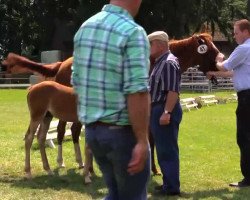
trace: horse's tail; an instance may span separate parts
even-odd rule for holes
[[[25,68],[30,71],[38,73],[46,77],[54,77],[57,73],[60,67],[62,62],[58,62],[50,64],[43,64],[37,63],[26,58],[10,52],[6,59],[1,63],[5,66],[6,66],[8,71],[11,71],[11,68]]]

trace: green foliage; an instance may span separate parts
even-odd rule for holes
[[[199,31],[204,23],[211,28],[213,33],[216,25],[218,23],[219,28],[226,36],[231,37],[231,32],[232,26],[231,22],[236,18],[246,18],[246,0],[215,0],[188,0],[184,1],[178,0],[165,0],[155,4],[155,1],[148,0],[143,2],[139,15],[137,18],[140,23],[144,26],[149,33],[156,30],[164,30],[169,33],[170,37],[179,38],[184,37]]]
[[[250,0],[247,0],[247,15],[249,19],[250,16]]]
[[[14,1],[12,0],[0,0],[0,59],[9,52],[15,52],[19,54],[23,54],[27,56],[38,55],[41,51],[55,49],[72,51],[72,43],[74,34],[84,20],[93,15],[101,9],[103,5],[109,2],[108,0],[25,0]],[[233,19],[246,17],[247,4],[250,1],[242,0],[158,0],[157,2],[152,0],[143,0],[140,11],[135,20],[144,27],[148,33],[157,30],[165,30],[171,37],[177,39],[188,36],[199,30],[205,22],[214,32],[216,23],[225,35],[231,38],[231,23]],[[60,36],[56,35],[56,30],[60,30],[61,27],[65,27],[70,32],[67,41],[57,41]]]

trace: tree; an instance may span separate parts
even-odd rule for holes
[[[247,16],[250,17],[250,0],[248,0],[247,3]]]
[[[101,9],[103,5],[109,2],[108,0],[21,0],[17,1],[9,0],[0,0],[0,55],[4,56],[11,51],[20,54],[25,54],[29,56],[37,55],[44,50],[59,49],[66,51],[72,52],[73,48],[73,36],[83,21],[93,15]],[[140,11],[135,20],[146,29],[147,33],[157,30],[163,30],[167,32],[171,38],[181,38],[199,31],[204,23],[213,31],[217,25],[222,32],[229,38],[231,37],[232,21],[238,18],[242,18],[246,17],[247,10],[249,16],[250,4],[250,0],[182,0],[143,0]],[[65,34],[60,34],[61,31]]]
[[[179,0],[160,0],[155,3],[155,1],[149,0],[144,0],[138,17],[137,18],[138,22],[143,25],[146,29],[148,33],[157,30],[165,30],[171,37],[178,38],[186,36],[199,31],[203,24],[206,23],[214,33],[215,26],[219,25],[218,26],[219,28],[226,36],[231,37],[231,22],[236,18],[242,18],[246,16],[246,0],[187,0],[183,1]]]
[[[164,30],[172,37],[180,38],[182,36],[189,34],[189,30],[188,26],[189,22],[189,16],[192,11],[186,8],[191,4],[192,0],[184,0],[186,1],[178,0],[162,0],[157,3],[151,0],[145,0],[142,5],[138,16],[136,19],[147,31],[148,33],[157,30]]]
[[[6,1],[1,0],[0,3],[0,17],[1,21],[0,26],[1,26],[0,31],[1,35],[0,40],[0,51],[1,55],[5,55],[9,50],[15,52],[20,52],[23,38],[27,37],[26,32],[27,28],[26,26],[26,31],[22,29],[25,24],[25,20],[23,19],[21,15],[22,11],[26,10],[25,7],[26,7],[28,2],[26,1],[20,1],[16,2],[9,0],[4,0]],[[28,12],[27,13],[28,18],[30,16]]]

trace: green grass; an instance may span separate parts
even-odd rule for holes
[[[31,164],[34,177],[32,181],[23,179],[24,155],[24,144],[23,137],[28,125],[29,119],[29,115],[26,100],[26,90],[17,90],[13,89],[9,90],[1,89],[0,94],[0,198],[9,200],[22,199],[47,199],[45,200],[74,199],[88,200],[95,199],[102,199],[105,195],[107,191],[100,172],[95,164],[95,170],[98,176],[93,179],[93,183],[87,186],[83,184],[83,178],[80,171],[77,167],[74,157],[73,145],[70,136],[66,139],[63,146],[66,169],[57,169],[56,159],[57,153],[57,149],[46,148],[48,157],[51,167],[55,172],[55,176],[49,178],[43,170],[37,143],[35,139],[32,147]],[[250,188],[239,190],[228,187],[228,183],[239,180],[242,178],[239,166],[239,150],[236,143],[235,128],[235,115],[236,103],[226,103],[207,107],[205,106],[198,110],[184,111],[183,118],[180,129],[179,137],[180,151],[181,177],[181,189],[183,193],[182,197],[173,197],[168,199],[250,199]],[[154,186],[161,183],[161,177],[151,177],[148,187],[148,199],[153,200],[157,200],[164,199],[155,196],[152,194]],[[230,96],[234,91],[213,93],[218,97],[225,98]],[[205,93],[186,93],[181,94],[181,97],[195,97],[201,95]],[[84,135],[82,135],[81,145],[83,150],[84,140]]]

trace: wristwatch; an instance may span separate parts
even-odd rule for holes
[[[172,113],[167,110],[164,110],[164,114],[170,114]]]

